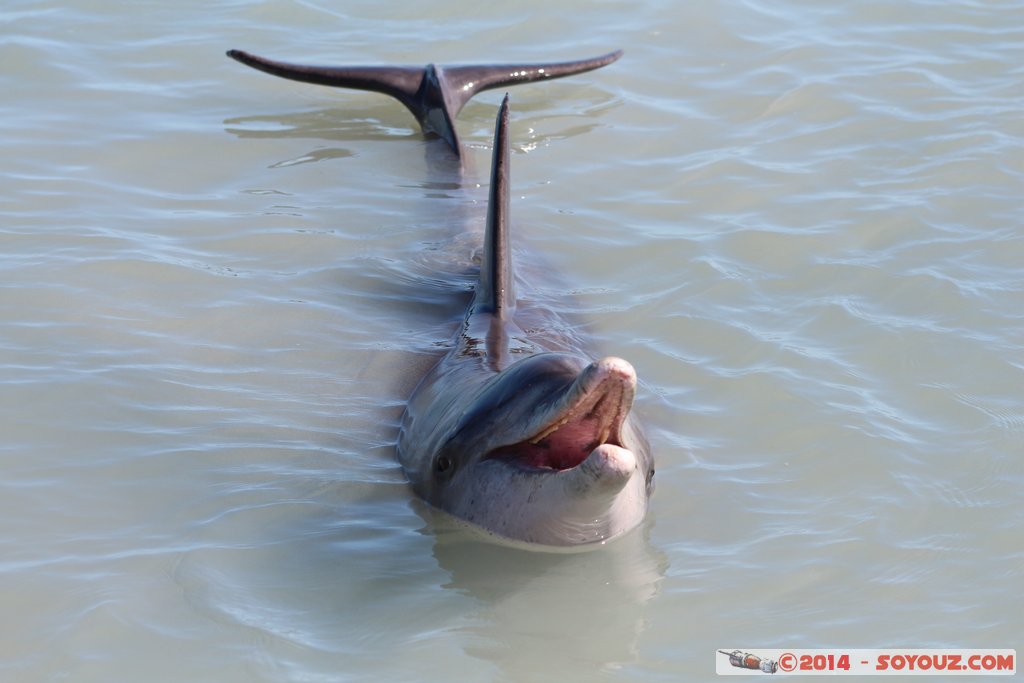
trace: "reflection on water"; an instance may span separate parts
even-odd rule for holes
[[[528,675],[541,661],[550,667],[572,667],[572,662],[585,661],[602,670],[613,670],[638,659],[638,641],[645,628],[645,604],[654,597],[669,560],[651,544],[642,529],[595,551],[566,554],[532,552],[474,539],[465,533],[438,534],[434,547],[434,558],[452,577],[444,587],[470,595],[480,603],[472,626],[467,629],[468,654],[495,664],[512,680]],[[516,649],[509,646],[509,634],[518,634]],[[523,662],[522,649],[529,650],[531,662]]]
[[[203,540],[178,563],[173,576],[192,607],[227,625],[256,630],[274,642],[358,658],[375,659],[412,641],[457,637],[466,641],[465,653],[497,667],[512,680],[538,667],[572,668],[577,661],[588,661],[602,669],[616,669],[637,659],[639,641],[646,627],[645,607],[656,595],[669,560],[653,546],[643,528],[594,551],[547,553],[519,549],[480,539],[443,514],[416,505],[427,525],[417,528],[406,519],[390,528],[386,516],[376,525],[365,524],[354,514],[334,518],[326,506],[307,503],[297,506],[275,505],[272,512],[264,515],[262,543],[242,542],[234,535],[218,548]],[[401,515],[392,487],[381,487],[373,498]],[[525,663],[521,655],[524,646],[532,655]],[[452,611],[451,591],[459,596]],[[418,554],[410,556],[410,539]]]

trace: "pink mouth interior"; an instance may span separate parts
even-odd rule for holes
[[[610,434],[604,442],[618,445],[618,428],[609,430],[609,424],[618,421],[617,410],[601,409],[608,401],[601,401],[590,412],[577,419],[571,419],[555,431],[534,443],[530,440],[497,449],[491,453],[489,457],[510,460],[527,467],[566,470],[575,467],[585,460],[596,447],[601,445],[600,436],[603,432]]]

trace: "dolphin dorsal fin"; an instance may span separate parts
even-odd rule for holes
[[[483,252],[481,260],[480,280],[476,296],[477,310],[488,312],[498,318],[510,318],[516,303],[513,279],[509,233],[510,181],[510,156],[508,131],[509,115],[509,98],[506,94],[499,109],[495,128]]]
[[[621,50],[590,59],[547,63],[454,66],[399,67],[385,66],[307,66],[272,60],[239,50],[228,50],[228,56],[246,65],[277,76],[315,84],[366,90],[387,94],[397,99],[413,113],[425,133],[437,135],[445,140],[457,156],[462,155],[453,120],[469,100],[479,92],[505,86],[567,76],[596,69],[616,61],[622,54]]]

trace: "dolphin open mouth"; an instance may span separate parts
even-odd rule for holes
[[[566,470],[578,466],[598,447],[604,444],[622,447],[621,429],[632,405],[635,393],[636,375],[631,365],[622,359],[610,357],[588,365],[542,419],[539,429],[522,441],[497,448],[488,454],[487,459],[499,459],[530,469]]]

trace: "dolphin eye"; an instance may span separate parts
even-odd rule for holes
[[[446,455],[440,455],[435,461],[435,472],[439,474],[445,474],[451,471],[454,464],[451,458]]]

